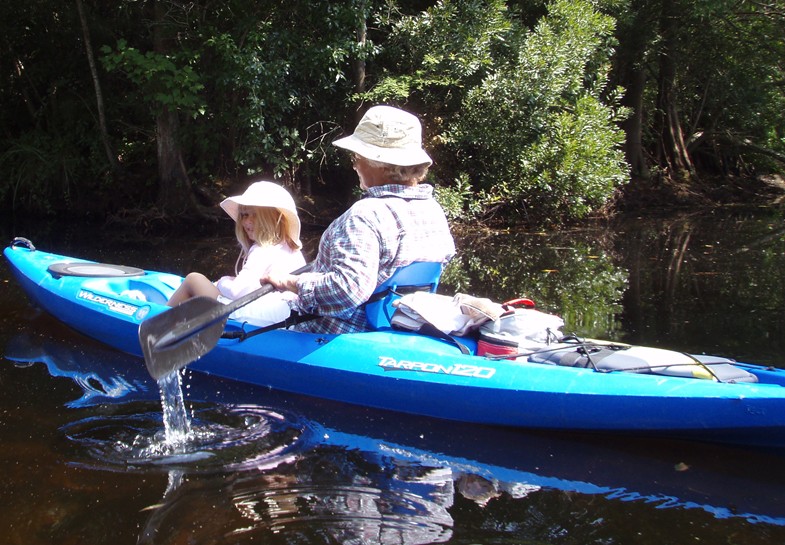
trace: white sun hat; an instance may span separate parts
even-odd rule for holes
[[[422,130],[420,122],[417,117],[405,111],[389,106],[381,105],[370,108],[360,121],[352,135],[334,141],[333,145],[349,150],[366,158],[384,163],[402,166],[409,166],[423,164],[432,164],[432,160],[422,147]]]
[[[277,209],[288,219],[289,236],[296,245],[301,246],[300,237],[301,226],[294,200],[288,191],[278,184],[267,181],[258,181],[250,185],[242,195],[226,198],[220,204],[223,210],[236,222],[238,221],[240,206],[272,207]]]

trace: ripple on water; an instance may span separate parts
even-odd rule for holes
[[[230,475],[202,474],[182,479],[169,488],[159,504],[152,507],[138,544],[217,543],[399,543],[415,544],[446,542],[452,535],[453,520],[450,512],[454,496],[452,473],[448,469],[407,464],[403,467],[376,464],[384,460],[358,451],[319,447],[301,454],[296,463],[282,464],[272,471],[244,471]]]
[[[94,415],[63,426],[61,430],[77,448],[77,455],[73,459],[74,465],[118,471],[125,471],[185,468],[190,472],[234,471],[249,468],[273,467],[287,460],[308,430],[300,418],[255,405],[194,405],[191,409],[191,428],[188,436],[173,442],[167,440],[159,406],[150,405],[150,410],[140,412],[138,405],[125,412],[121,409],[110,414]]]

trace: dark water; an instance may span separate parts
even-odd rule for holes
[[[335,543],[771,544],[785,542],[785,452],[657,439],[525,432],[464,425],[376,411],[258,389],[186,373],[182,384],[195,429],[204,433],[202,446],[179,459],[131,456],[162,428],[159,392],[140,360],[108,349],[72,332],[30,306],[1,262],[0,267],[0,439],[3,508],[0,512],[0,542],[13,544],[74,543],[84,544]],[[459,240],[460,256],[444,276],[443,293],[461,291],[501,300],[528,295],[543,309],[563,315],[569,330],[587,335],[784,366],[785,303],[785,225],[781,214],[764,210],[633,221],[561,232],[469,233]],[[93,228],[37,225],[5,229],[4,241],[22,234],[46,251],[181,273],[196,269],[215,275],[231,271],[235,255],[230,231],[226,237],[148,237]],[[315,248],[315,232],[306,250]]]

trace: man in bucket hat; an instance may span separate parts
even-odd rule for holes
[[[419,261],[446,263],[455,254],[455,246],[444,212],[433,197],[433,186],[423,183],[432,161],[423,148],[420,122],[414,115],[393,107],[382,105],[370,108],[360,121],[353,134],[335,141],[334,145],[352,152],[352,160],[364,197],[333,222],[324,233],[311,272],[299,275],[275,272],[260,280],[297,294],[301,311],[321,316],[317,319],[298,325],[300,329],[323,333],[342,333],[362,331],[368,328],[363,305],[379,285],[385,281],[400,267]]]

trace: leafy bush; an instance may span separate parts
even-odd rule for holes
[[[436,192],[451,217],[468,219],[505,210],[509,216],[526,215],[530,220],[581,218],[604,204],[616,188],[627,180],[627,167],[620,149],[624,134],[616,127],[624,112],[618,105],[620,91],[608,89],[607,77],[612,53],[614,20],[596,10],[588,0],[557,0],[532,32],[521,23],[524,15],[509,11],[506,1],[442,0],[420,14],[401,18],[394,26],[380,59],[386,68],[378,77],[378,84],[362,96],[364,100],[403,103],[426,112],[426,144],[436,159],[434,175],[454,181],[452,186]]]
[[[624,113],[618,105],[620,92],[606,90],[614,20],[594,9],[590,3],[582,0],[557,0],[533,32],[522,34],[517,57],[507,64],[500,66],[467,94],[462,113],[453,125],[449,140],[456,149],[466,148],[465,169],[471,167],[476,176],[476,185],[504,201],[512,211],[543,219],[581,218],[603,205],[617,187],[627,180],[627,168],[621,150],[624,135],[617,125]]]
[[[476,217],[481,211],[483,201],[478,197],[470,183],[468,174],[464,173],[460,173],[452,186],[436,186],[434,193],[436,199],[443,208],[448,219],[452,221],[459,220],[464,220]]]

